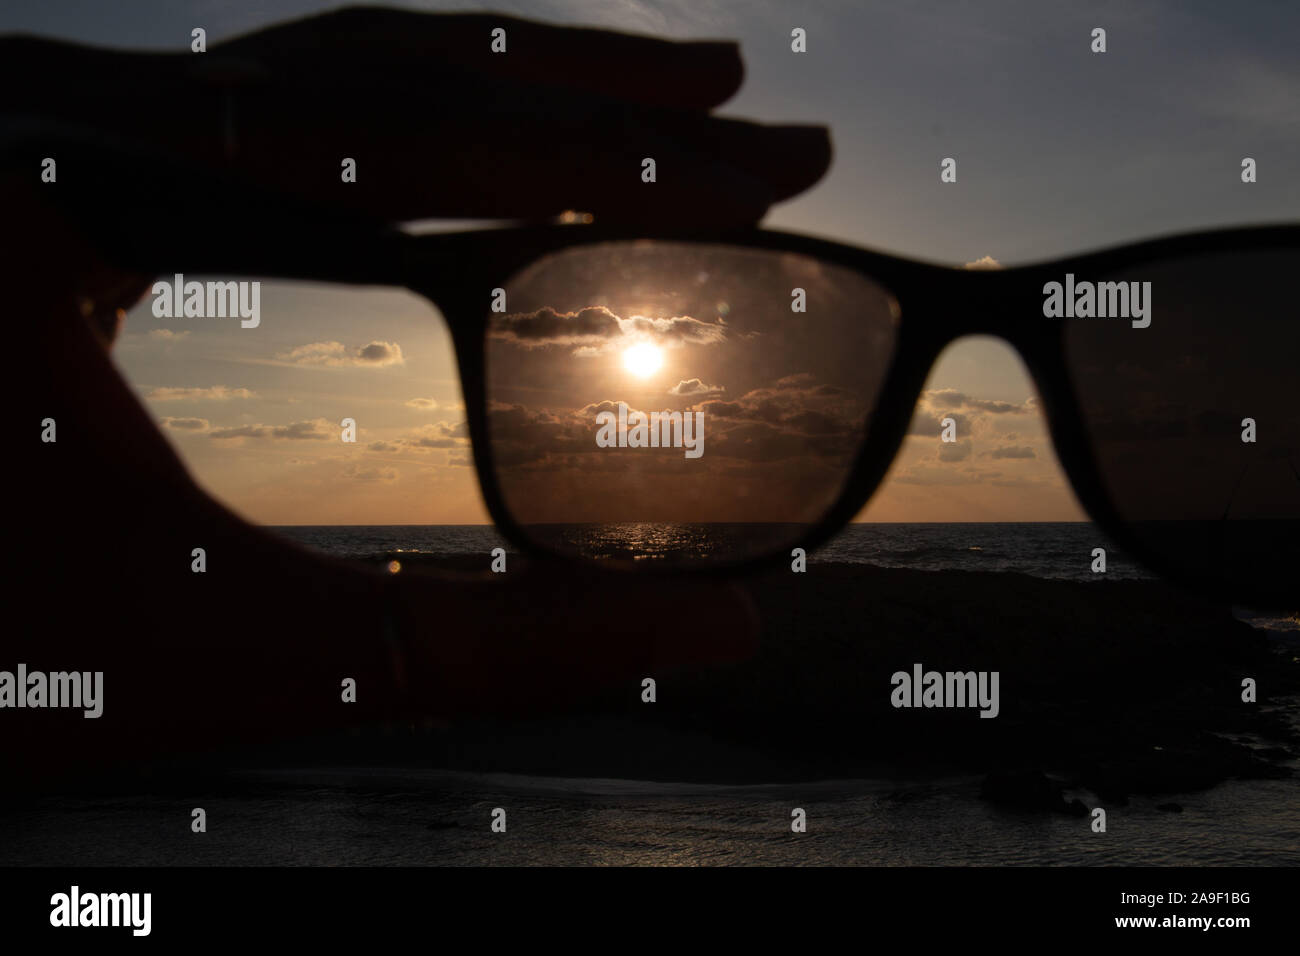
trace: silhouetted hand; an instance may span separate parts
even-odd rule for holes
[[[26,562],[17,583],[41,624],[5,639],[6,657],[53,669],[104,670],[107,698],[103,718],[71,725],[28,710],[12,747],[27,771],[67,769],[70,761],[116,760],[267,735],[343,726],[358,719],[527,710],[554,706],[594,685],[747,656],[756,641],[756,621],[740,589],[715,582],[532,570],[465,581],[405,572],[393,578],[305,552],[235,517],[198,489],[106,354],[121,315],[152,279],[109,269],[73,223],[44,207],[35,171],[29,178],[0,178],[6,240],[6,286],[38,374],[36,387],[5,383],[25,443],[36,422],[56,417],[59,442],[24,451],[22,508],[13,537]],[[98,51],[28,39],[3,41],[10,69],[38,62],[47,78],[35,108],[50,117],[217,166],[321,204],[340,204],[394,220],[447,216],[535,218],[573,208],[608,218],[747,222],[819,179],[830,161],[827,133],[819,127],[766,127],[707,115],[740,85],[741,63],[733,44],[664,42],[597,31],[561,29],[495,16],[441,16],[365,8],[269,28],[198,54],[152,55]],[[656,158],[659,178],[652,190],[639,188],[642,157]],[[210,558],[207,574],[190,573],[189,552],[201,540]],[[358,183],[340,189],[340,158],[358,160]],[[357,705],[339,703],[342,677],[358,680]],[[490,30],[506,29],[507,53],[490,53]]]
[[[225,164],[262,182],[326,203],[345,204],[395,221],[439,217],[542,218],[573,208],[607,219],[749,223],[759,220],[771,204],[800,193],[821,178],[830,163],[830,143],[824,126],[768,126],[710,116],[708,112],[737,92],[744,71],[734,43],[676,43],[597,30],[552,27],[496,15],[437,15],[358,7],[272,27],[195,53],[139,55],[25,41],[5,52],[12,69],[39,62],[43,82],[32,91],[47,114],[108,129],[211,164]],[[640,181],[641,162],[654,157],[659,174],[652,190]],[[357,160],[357,181],[340,189],[342,159]],[[491,52],[492,30],[506,30],[506,53]]]

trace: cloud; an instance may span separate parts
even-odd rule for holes
[[[774,387],[780,389],[798,388],[809,384],[814,380],[811,373],[801,372],[782,377],[775,382]]]
[[[918,465],[910,468],[907,472],[891,477],[890,481],[902,484],[917,485],[940,485],[938,486],[976,484],[981,482],[984,476],[979,473],[958,469],[939,467],[932,465]]]
[[[404,364],[404,359],[401,348],[397,343],[374,341],[351,350],[338,341],[326,341],[298,346],[278,356],[281,361],[299,365],[327,367],[381,367]]]
[[[589,345],[622,335],[622,327],[617,316],[603,306],[593,306],[574,312],[561,313],[547,306],[531,313],[516,313],[494,319],[490,336],[527,348],[561,345]]]
[[[968,459],[972,452],[972,442],[967,439],[959,442],[940,442],[937,459],[944,462],[956,462]]]
[[[445,412],[456,412],[465,410],[463,405],[458,402],[444,403],[432,398],[415,397],[405,402],[405,406],[423,411],[432,411],[439,410]]]
[[[797,373],[780,378],[771,385],[754,389],[733,400],[705,400],[692,407],[703,412],[712,436],[711,456],[767,461],[802,459],[842,460],[851,455],[862,439],[863,404],[860,397],[842,388],[818,382],[810,373]]]
[[[322,440],[332,437],[333,424],[322,420],[296,422],[283,426],[279,426],[271,428],[271,437],[279,439],[304,440]]]
[[[1040,481],[1006,477],[1001,471],[987,471],[968,466],[957,468],[937,465],[920,461],[897,476],[891,477],[890,481],[908,485],[945,486],[988,484],[1000,487],[1015,487],[1042,483]]]
[[[150,338],[166,342],[173,342],[182,340],[190,335],[191,331],[177,331],[166,328],[159,328],[148,331],[147,336]]]
[[[938,408],[952,408],[965,407],[997,414],[1026,414],[1033,411],[1033,399],[1031,398],[1020,404],[994,400],[977,399],[954,389],[926,390],[922,396],[922,401],[931,406]]]
[[[725,392],[725,387],[708,385],[698,378],[681,381],[676,385],[668,390],[668,394],[676,396],[704,396],[720,394]]]
[[[1019,487],[1041,487],[1055,484],[1048,476],[1041,476],[1005,478],[991,480],[990,484],[996,487],[1014,488]]]
[[[454,424],[446,421],[422,426],[402,437],[372,442],[367,445],[367,450],[380,453],[394,453],[406,451],[422,452],[431,449],[447,449],[460,448],[468,444],[467,423]]]
[[[213,440],[254,439],[297,440],[326,440],[336,437],[337,433],[335,424],[325,419],[318,419],[310,421],[302,421],[281,425],[252,424],[214,429],[209,434]]]
[[[619,320],[625,334],[652,338],[661,344],[676,344],[683,343],[712,344],[723,341],[727,336],[725,321],[720,319],[715,323],[703,322],[692,317],[682,316],[667,318],[650,318],[643,316],[633,316],[625,320]]]
[[[600,402],[589,404],[580,409],[578,414],[582,416],[591,417],[601,412],[611,412],[617,414],[619,406],[619,402],[608,400],[604,400]],[[640,411],[640,410],[629,407],[629,414],[633,411]],[[522,406],[513,406],[514,409],[524,410]]]
[[[214,429],[211,433],[212,439],[221,440],[251,438],[263,438],[268,436],[270,431],[269,427],[264,425],[246,425]]]
[[[1004,268],[999,262],[991,256],[986,255],[972,262],[965,263],[964,268],[970,270],[998,270]]]
[[[990,454],[993,459],[1030,459],[1037,458],[1033,448],[1028,446],[1004,446],[992,450]]]
[[[389,365],[402,363],[403,359],[399,344],[374,341],[360,348],[356,355],[357,364]]]
[[[752,462],[792,464],[805,479],[810,469],[842,469],[863,439],[863,398],[853,391],[819,382],[810,374],[787,376],[728,401],[708,397],[716,387],[697,379],[680,381],[674,391],[683,402],[693,402],[683,411],[702,412],[706,439],[705,467],[746,468]],[[595,444],[596,414],[618,411],[618,395],[573,409],[537,409],[521,405],[491,404],[488,425],[496,465],[501,468],[523,468],[532,471],[621,471],[633,465],[632,457],[609,455]],[[680,456],[663,455],[664,469],[680,468]],[[634,463],[637,468],[655,469],[655,457],[648,455]],[[657,404],[641,409],[629,402],[632,411],[663,411]]]
[[[230,388],[226,386],[219,385],[206,388],[190,387],[155,387],[144,395],[146,399],[154,401],[226,400],[236,398],[247,399],[256,397],[255,393],[246,388]]]
[[[639,315],[622,318],[603,306],[590,306],[575,312],[559,312],[547,306],[530,313],[516,313],[494,318],[489,336],[528,349],[558,346],[575,347],[574,356],[592,357],[624,342],[650,340],[660,345],[711,344],[723,341],[729,333],[724,320],[706,322],[687,316],[656,318]]]
[[[168,417],[162,417],[161,424],[166,428],[175,430],[194,431],[206,431],[209,427],[208,420],[200,418]]]
[[[371,481],[389,483],[398,480],[398,473],[396,469],[390,468],[362,467],[355,464],[351,464],[343,470],[344,477],[359,481]]]
[[[935,412],[918,409],[915,413],[908,427],[907,434],[912,436],[931,437],[936,438],[940,437],[943,429],[943,418],[950,418],[954,421],[958,434],[966,434],[972,430],[972,418],[961,412],[949,412],[941,414]]]

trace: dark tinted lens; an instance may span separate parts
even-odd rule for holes
[[[825,514],[841,493],[893,351],[898,307],[884,288],[852,271],[801,255],[714,245],[646,241],[599,243],[551,254],[507,282],[507,312],[492,316],[487,350],[489,435],[496,473],[506,507],[531,536],[551,548],[596,558],[741,559],[793,545]]]
[[[1230,583],[1237,593],[1294,600],[1300,576],[1300,327],[1291,285],[1300,267],[1300,249],[1204,255],[1138,266],[1120,274],[1094,278],[1125,283],[1147,316],[1139,316],[1132,300],[1126,317],[1065,318],[1068,362],[1102,478],[1115,506],[1149,548],[1193,575]],[[1097,287],[1096,302],[1121,292]]]

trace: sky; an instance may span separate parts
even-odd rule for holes
[[[1148,237],[1208,227],[1297,220],[1300,208],[1300,59],[1294,55],[1300,8],[1288,3],[827,2],[814,5],[716,0],[605,2],[494,2],[494,10],[557,23],[602,26],[669,37],[738,39],[746,62],[746,85],[720,113],[772,122],[822,122],[831,126],[836,158],[828,175],[811,191],[772,210],[765,224],[956,266],[986,258],[1013,265]],[[242,330],[236,321],[155,318],[147,301],[131,312],[114,358],[203,485],[252,519],[270,524],[486,522],[463,433],[463,409],[450,344],[435,308],[410,292],[263,282],[260,327]],[[1077,520],[1083,517],[1056,460],[1026,372],[1012,349],[994,338],[967,338],[950,346],[933,369],[914,421],[937,423],[908,437],[885,484],[858,518],[879,521]],[[184,50],[194,25],[206,28],[210,41],[331,7],[306,1],[65,3],[19,1],[0,9],[0,31],[44,34],[113,47]],[[722,391],[694,399],[756,405],[785,378],[804,374],[843,389],[855,384],[832,365],[766,369],[764,382],[710,363],[725,351],[690,345],[660,349],[658,370],[647,377],[629,373],[621,350],[588,357],[609,375],[624,371],[621,393],[607,376],[602,396],[581,396],[561,377],[548,401],[582,409],[600,398],[671,408],[669,390],[690,381]],[[503,405],[520,403],[504,370],[523,375],[557,349],[527,349],[493,338]],[[950,447],[938,441],[937,420],[957,415],[963,439]],[[870,405],[870,374],[862,375],[854,409],[840,408],[846,422]],[[786,478],[816,486],[809,503],[835,491],[811,471]],[[338,442],[339,421],[350,416],[359,423],[355,445]],[[610,302],[614,315],[627,324],[645,302]],[[939,164],[945,156],[957,159],[957,183],[940,183]],[[1240,182],[1240,161],[1247,155],[1258,161],[1258,182]],[[393,3],[426,10],[481,10],[468,4]],[[790,53],[790,30],[807,30],[808,53]],[[720,431],[701,460],[721,468],[722,435]],[[1090,52],[1091,30],[1107,29],[1107,53]],[[538,301],[510,314],[523,315],[559,303]]]

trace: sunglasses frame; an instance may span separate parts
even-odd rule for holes
[[[883,481],[902,444],[927,377],[942,351],[955,340],[970,335],[997,336],[1015,348],[1031,375],[1041,401],[1056,454],[1084,511],[1110,539],[1159,574],[1206,594],[1224,589],[1218,577],[1190,573],[1145,544],[1118,512],[1099,471],[1066,359],[1065,322],[1042,317],[1043,285],[1068,273],[1101,275],[1173,257],[1300,246],[1300,226],[1268,226],[1221,230],[1156,239],[1009,269],[971,270],[921,262],[800,234],[755,228],[711,231],[589,226],[536,226],[412,237],[416,259],[456,264],[456,279],[407,282],[407,286],[432,301],[446,317],[455,345],[479,481],[490,514],[506,536],[529,551],[568,561],[585,560],[540,545],[514,517],[502,494],[493,457],[486,392],[487,299],[492,288],[508,288],[509,277],[546,254],[603,242],[647,240],[723,245],[804,255],[854,271],[882,285],[899,303],[901,311],[893,354],[856,455],[835,503],[796,543],[811,552],[848,526]],[[772,567],[783,552],[700,566],[705,573],[732,573]],[[1268,605],[1280,596],[1234,590],[1232,599]]]
[[[1042,287],[1067,272],[1098,275],[1178,256],[1300,247],[1300,225],[1264,225],[1174,235],[1006,269],[968,270],[891,255],[812,236],[753,227],[717,229],[655,225],[528,225],[415,235],[360,217],[321,210],[220,176],[203,179],[205,203],[222,208],[241,228],[194,229],[183,219],[187,210],[159,206],[159,194],[194,195],[194,170],[152,161],[150,182],[115,172],[123,153],[96,154],[96,171],[110,178],[110,190],[91,180],[59,191],[59,206],[81,223],[109,260],[133,271],[159,275],[174,271],[408,288],[434,303],[452,333],[479,485],[489,512],[501,533],[527,553],[582,565],[590,561],[540,545],[513,517],[498,482],[489,432],[486,386],[486,346],[490,295],[527,265],[550,253],[603,242],[649,240],[727,245],[803,255],[853,270],[886,288],[902,309],[893,355],[858,450],[835,504],[808,529],[797,545],[811,552],[849,524],[882,482],[903,441],[928,373],[945,347],[965,335],[997,336],[1017,349],[1041,398],[1053,447],[1083,510],[1110,539],[1158,574],[1201,593],[1262,607],[1282,606],[1294,596],[1227,586],[1220,578],[1192,573],[1145,545],[1119,513],[1101,478],[1065,358],[1065,322],[1042,317]],[[771,566],[786,557],[779,552],[691,567],[692,573],[733,574]],[[639,568],[680,572],[681,566],[637,563]],[[241,219],[258,224],[254,232],[242,228]]]

